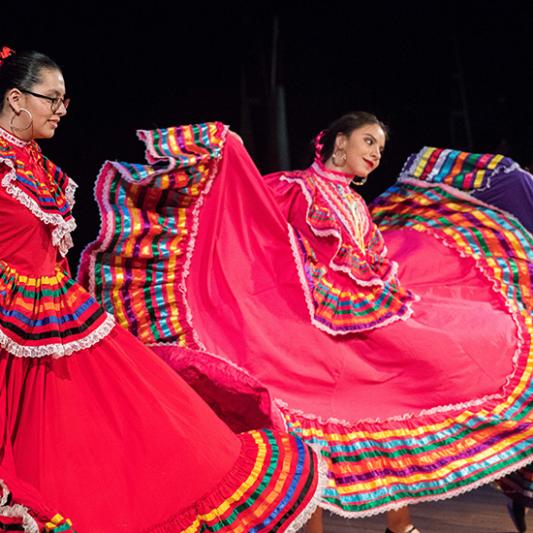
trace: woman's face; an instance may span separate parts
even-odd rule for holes
[[[385,133],[381,127],[377,124],[367,124],[355,130],[348,136],[341,134],[338,135],[335,142],[335,150],[340,150],[346,152],[346,160],[342,170],[354,176],[363,178],[367,177],[369,173],[376,169],[380,162],[381,156],[385,146],[386,138]]]
[[[63,101],[65,97],[65,84],[61,71],[54,69],[42,69],[40,73],[40,81],[31,87],[31,92],[41,96],[36,96],[21,90],[15,106],[13,106],[16,112],[21,108],[25,108],[30,112],[33,118],[33,122],[32,129],[28,129],[32,134],[32,138],[39,139],[53,137],[62,117],[66,115],[67,110]],[[27,113],[22,112],[20,115],[20,123],[30,121]]]

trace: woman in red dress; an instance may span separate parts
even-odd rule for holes
[[[51,138],[67,112],[68,103],[62,71],[47,56],[34,52],[14,54],[4,49],[0,75],[0,303],[0,364],[3,377],[0,389],[0,409],[3,414],[0,438],[0,466],[17,487],[28,487],[28,494],[39,491],[48,503],[68,515],[79,532],[188,531],[296,531],[312,513],[320,487],[316,455],[297,438],[268,430],[235,435],[175,372],[114,321],[70,275],[66,258],[75,224],[72,209],[76,184],[42,153],[35,139]]]

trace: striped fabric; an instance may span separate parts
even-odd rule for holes
[[[294,255],[313,324],[332,335],[367,331],[396,321],[407,319],[411,313],[411,305],[417,296],[400,285],[396,275],[397,265],[387,257],[384,241],[377,227],[372,223],[368,209],[362,198],[349,187],[345,177],[338,180],[316,161],[310,169],[283,174],[280,180],[299,184],[307,201],[306,227],[302,228],[290,223],[290,237]],[[337,249],[329,262],[320,261],[318,250],[314,250],[309,239],[304,234],[310,230],[312,236],[336,239]]]
[[[14,355],[24,357],[63,356],[93,344],[92,336],[101,337],[104,330],[109,330],[115,322],[102,308],[87,291],[58,266],[53,276],[31,277],[20,273],[3,261],[0,261],[0,343],[3,348]]]
[[[371,213],[382,231],[409,229],[430,235],[474,261],[504,300],[515,321],[520,340],[513,371],[501,393],[479,403],[445,407],[396,419],[350,422],[309,416],[278,402],[290,432],[321,448],[328,466],[328,481],[322,504],[337,513],[353,517],[370,515],[416,502],[449,497],[503,476],[530,462],[533,443],[532,380],[533,365],[531,333],[533,241],[520,224],[500,211],[480,203],[464,192],[474,186],[483,186],[497,162],[493,157],[464,157],[459,152],[457,158],[478,165],[469,178],[466,170],[447,177],[444,166],[428,180],[429,172],[419,180],[410,173],[378,198]],[[146,343],[168,342],[194,348],[202,346],[189,327],[183,280],[188,270],[187,251],[193,248],[195,232],[193,222],[217,170],[225,128],[216,122],[142,134],[155,164],[150,167],[108,163],[99,175],[96,192],[106,231],[84,252],[80,272],[105,307],[115,313],[119,320]],[[326,231],[334,213],[342,221],[342,207],[330,204],[328,217],[317,211],[308,214],[316,230]],[[384,270],[382,279],[395,274],[391,265],[381,261],[379,234],[365,236],[374,248],[373,263]],[[307,268],[318,256],[309,246],[301,232],[293,231],[294,240]],[[157,176],[158,187],[136,188],[148,174]],[[354,246],[341,258],[355,265]],[[180,180],[180,191],[171,191],[167,185],[172,180]],[[174,168],[167,156],[176,148]],[[316,194],[308,182],[302,190]],[[332,287],[325,287],[323,292],[333,294]]]
[[[329,480],[325,493],[326,507],[337,512],[363,516],[415,502],[450,497],[502,476],[530,462],[533,443],[533,390],[532,307],[533,243],[531,235],[516,221],[497,210],[469,200],[458,191],[428,186],[422,182],[418,186],[400,181],[375,200],[371,213],[383,231],[407,228],[431,234],[462,254],[474,258],[478,266],[493,281],[495,290],[504,296],[519,328],[523,354],[516,363],[516,369],[506,387],[507,394],[478,410],[472,407],[450,413],[438,412],[418,418],[377,423],[364,421],[352,426],[340,421],[326,421],[306,417],[281,406],[290,432],[299,435],[307,442],[322,446],[323,454],[328,458]],[[519,476],[510,477],[509,485]]]
[[[274,531],[296,531],[305,524],[315,506],[310,505],[322,489],[319,483],[318,469],[323,471],[323,465],[317,469],[317,456],[306,447],[301,440],[287,434],[282,434],[266,431],[253,431],[239,435],[244,452],[242,456],[251,458],[250,462],[245,464],[241,463],[226,477],[227,485],[219,488],[216,494],[203,499],[192,508],[180,513],[179,530],[183,533],[215,532],[220,533],[250,533]],[[307,513],[301,513],[309,505]],[[268,492],[269,498],[264,497]]]
[[[10,194],[16,198],[34,213],[41,221],[54,227],[52,233],[54,245],[58,246],[61,255],[65,256],[73,244],[70,234],[75,230],[76,226],[71,210],[74,204],[74,193],[77,185],[51,161],[42,154],[40,148],[35,141],[25,143],[15,138],[0,127],[0,163],[7,165],[10,170],[4,178],[2,184]],[[35,167],[44,168],[45,181],[36,176],[33,171]],[[26,161],[21,157],[21,153],[30,154],[31,161]],[[23,152],[18,150],[17,146],[26,150]]]
[[[516,167],[515,163],[509,158],[496,154],[478,154],[449,149],[430,147],[425,147],[417,153],[410,156],[403,167],[400,177],[404,178],[409,177],[434,183],[440,183],[449,185],[465,191],[480,190],[489,186],[491,177],[495,174]]]
[[[195,204],[194,210],[199,210],[210,179],[214,175],[223,145],[226,127],[218,122],[181,128],[140,132],[139,136],[147,145],[146,156],[151,165],[106,162],[98,177],[95,194],[102,216],[102,227],[111,228],[103,241],[90,244],[83,252],[80,267],[80,280],[100,301],[106,309],[111,309],[120,324],[127,328],[144,343],[173,342],[192,348],[198,348],[199,344],[185,319],[187,311],[182,292],[181,277],[187,270],[187,252],[193,245],[193,219],[190,206]],[[114,250],[111,264],[105,251],[110,248]],[[83,276],[94,270],[94,275],[89,279]],[[143,185],[150,181],[149,194]]]

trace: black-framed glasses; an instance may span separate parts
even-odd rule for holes
[[[45,99],[50,101],[51,105],[51,109],[52,113],[56,113],[62,105],[67,109],[70,103],[70,98],[66,97],[52,97],[40,94],[24,89],[19,88],[20,92],[26,93],[39,98]]]

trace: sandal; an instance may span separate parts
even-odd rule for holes
[[[414,526],[413,525],[410,529],[405,532],[406,533],[419,533],[416,527]],[[394,533],[393,531],[388,528],[385,531],[385,533]],[[520,533],[522,533],[521,531]]]

